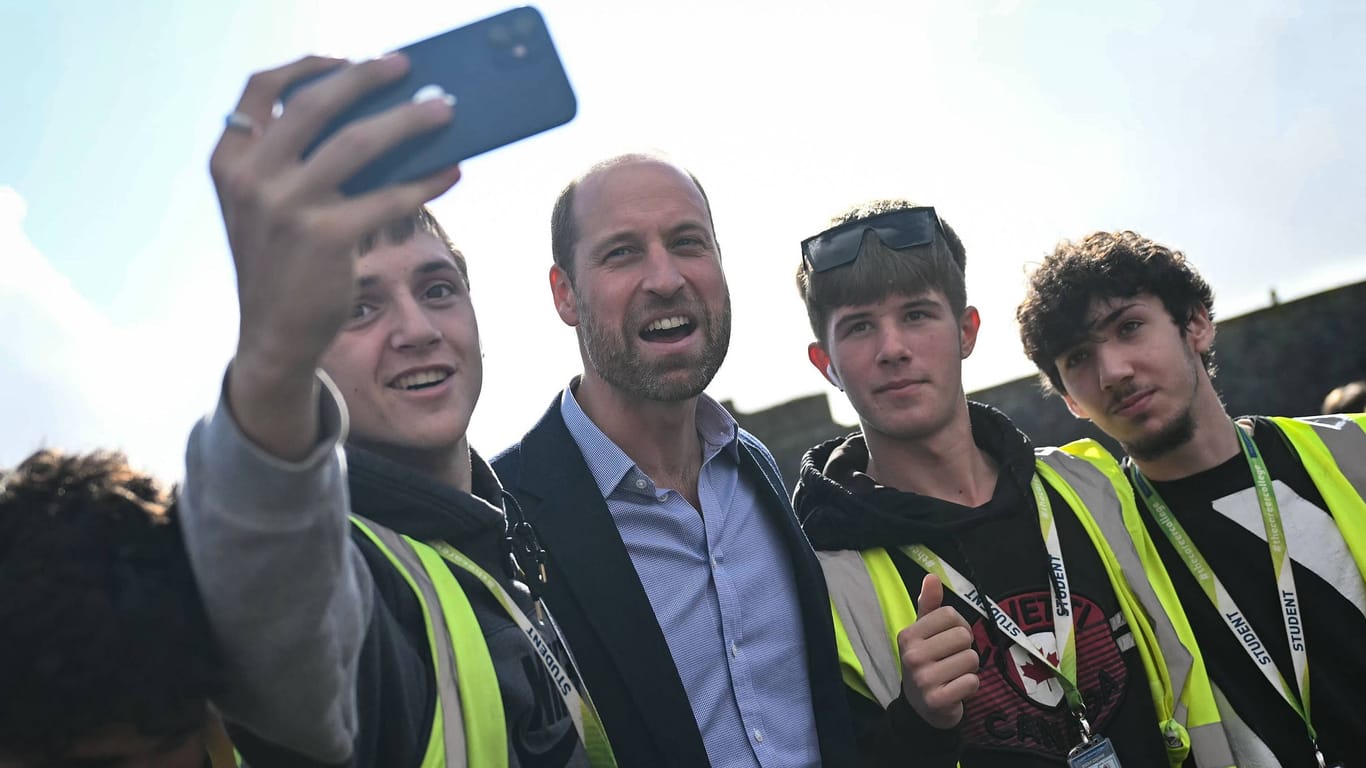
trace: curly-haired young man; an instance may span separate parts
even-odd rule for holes
[[[1138,500],[1125,521],[1154,589],[1146,606],[1151,613],[1184,611],[1214,685],[1238,765],[1322,766],[1324,758],[1354,762],[1366,758],[1366,718],[1359,683],[1366,675],[1361,639],[1366,633],[1366,415],[1308,418],[1229,417],[1213,384],[1213,292],[1183,254],[1134,232],[1096,232],[1076,242],[1061,242],[1033,274],[1018,316],[1025,351],[1076,416],[1088,419],[1122,445],[1130,456],[1121,467],[1094,443],[1073,447],[1106,464],[1115,483],[1131,482]]]
[[[841,660],[867,763],[877,765],[961,766],[969,768],[1105,765],[1105,753],[1129,766],[1229,766],[1228,749],[1202,671],[1193,668],[1172,623],[1153,620],[1138,609],[1122,562],[1137,555],[1111,546],[1121,507],[1133,501],[1087,461],[1054,448],[1034,448],[1003,412],[965,398],[961,368],[975,345],[981,318],[966,299],[964,245],[933,209],[896,199],[855,206],[803,244],[797,280],[816,339],[808,349],[813,367],[844,392],[859,415],[861,432],[816,446],[806,454],[793,505],[821,559],[836,614]]]
[[[198,768],[212,763],[217,768],[232,764],[232,751],[207,699],[223,688],[223,676],[181,540],[173,503],[155,479],[132,469],[118,453],[66,454],[42,449],[0,478],[0,764],[3,768],[132,764],[166,768]]]

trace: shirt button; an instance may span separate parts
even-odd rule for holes
[[[719,560],[714,556],[710,558],[710,562],[713,568],[719,568]]]
[[[763,743],[764,739],[764,736],[761,730],[755,728],[754,733],[754,737],[757,743]]]
[[[732,641],[730,646],[730,650],[733,657],[738,657],[738,647],[736,643]]]
[[[644,490],[647,486],[647,482],[643,479],[639,478],[636,479],[634,484],[637,489]]]

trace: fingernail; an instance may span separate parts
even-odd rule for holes
[[[412,99],[415,103],[424,103],[430,101],[439,101],[444,103],[449,107],[454,107],[457,98],[438,85],[430,84],[417,90]]]
[[[435,119],[439,119],[443,121],[448,120],[452,117],[453,111],[453,98],[450,102],[442,98],[432,98],[421,103],[421,107],[425,113]]]

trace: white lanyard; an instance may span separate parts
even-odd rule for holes
[[[1085,705],[1077,685],[1077,656],[1074,618],[1067,573],[1062,556],[1057,527],[1048,496],[1040,479],[1035,474],[1030,483],[1038,511],[1042,536],[1049,559],[1050,590],[1057,661],[1051,660],[1029,640],[1025,633],[1011,617],[1004,612],[994,600],[982,592],[967,578],[927,547],[919,544],[905,546],[901,549],[926,571],[939,577],[945,586],[971,606],[1023,650],[1045,665],[1053,672],[1063,690],[1070,709],[1079,722],[1084,740],[1091,740],[1090,726],[1085,716]]]
[[[445,560],[473,575],[487,588],[534,647],[541,662],[563,700],[593,766],[616,766],[601,720],[590,698],[581,695],[563,667],[555,657],[553,647],[542,636],[505,588],[477,564],[444,541],[428,542]]]

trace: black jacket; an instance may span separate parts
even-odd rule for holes
[[[537,531],[548,554],[545,599],[573,653],[600,714],[619,763],[623,766],[677,766],[685,768],[708,765],[708,759],[690,703],[646,594],[597,485],[561,415],[558,396],[536,426],[517,444],[493,460],[495,469]],[[810,683],[822,761],[825,766],[857,765],[857,754],[837,659],[828,597],[819,564],[793,516],[780,477],[755,438],[741,431],[741,471],[760,491],[762,511],[772,517],[793,561],[808,651]]]

